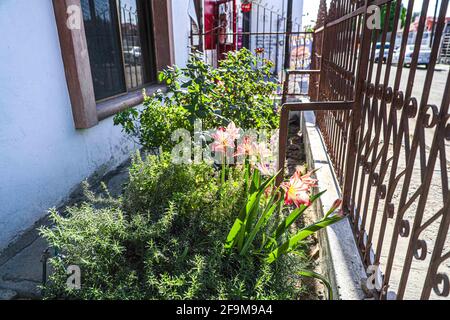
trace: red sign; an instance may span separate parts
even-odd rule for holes
[[[251,11],[252,9],[252,2],[244,3],[246,2],[242,3],[241,8],[241,9],[243,13],[247,13]]]

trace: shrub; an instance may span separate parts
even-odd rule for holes
[[[47,298],[88,299],[298,299],[302,293],[297,272],[308,263],[298,255],[287,255],[280,258],[276,263],[269,265],[256,255],[243,256],[226,250],[224,244],[229,229],[240,210],[247,200],[247,195],[243,169],[237,167],[229,169],[226,181],[222,182],[219,174],[206,165],[176,165],[171,163],[169,155],[162,155],[161,157],[151,156],[146,160],[136,157],[130,170],[130,182],[118,206],[96,208],[95,203],[87,203],[69,209],[67,217],[63,217],[54,211],[50,212],[55,227],[42,229],[42,233],[59,254],[49,260],[54,270],[44,291]],[[69,290],[66,286],[66,268],[70,265],[79,265],[82,272],[82,290]]]
[[[115,125],[121,125],[125,133],[138,140],[145,149],[150,150],[161,147],[166,151],[170,151],[175,144],[171,141],[171,134],[178,129],[186,129],[193,133],[195,119],[203,120],[203,126],[208,129],[229,125],[232,121],[242,129],[275,129],[278,125],[279,119],[277,109],[273,101],[273,95],[278,85],[270,80],[273,64],[259,55],[253,55],[247,48],[239,51],[227,53],[226,59],[220,62],[219,68],[215,69],[205,62],[200,53],[196,53],[191,55],[186,68],[171,67],[161,73],[159,80],[167,85],[167,92],[163,94],[160,90],[151,96],[144,96],[143,110],[129,109],[117,115],[114,120]]]

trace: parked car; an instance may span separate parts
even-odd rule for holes
[[[387,63],[386,62],[388,58],[390,46],[390,43],[385,43],[383,55],[383,63]],[[375,58],[375,62],[378,63],[379,61],[381,48],[382,46],[382,42],[381,44],[380,42],[376,44]]]
[[[431,49],[427,46],[421,46],[420,49],[419,54],[418,65],[425,65],[427,68],[430,62],[431,53]],[[415,47],[415,45],[407,45],[405,53],[404,66],[409,66],[411,65]],[[394,51],[393,62],[393,64],[398,64],[398,63],[400,59],[400,48],[399,48]]]

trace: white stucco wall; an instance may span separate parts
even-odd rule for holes
[[[17,236],[46,214],[48,208],[58,205],[70,192],[79,183],[105,164],[111,168],[124,161],[134,147],[122,134],[119,127],[114,127],[111,119],[104,120],[96,127],[86,130],[75,130],[61,55],[54,14],[51,0],[0,0],[0,7],[0,212],[0,251]]]
[[[288,16],[287,15],[287,7],[288,1],[286,0],[266,0],[261,2],[262,5],[272,9],[273,10],[278,12],[284,17]],[[293,21],[296,22],[301,25],[302,23],[303,10],[304,4],[303,0],[293,0]],[[307,0],[310,1],[320,1],[318,0]]]
[[[190,42],[189,43],[190,27],[190,19],[188,14],[189,4],[190,0],[172,0],[173,23],[173,27],[175,52],[175,64],[181,67],[185,66],[190,52],[189,48]]]
[[[173,24],[175,51],[175,62],[179,67],[184,67],[188,58],[190,50],[189,49],[190,44],[189,40],[190,28],[190,19],[188,13],[190,0],[172,0]],[[303,5],[303,0],[294,0],[293,7],[293,18],[300,24],[302,23]],[[266,0],[267,6],[272,7],[276,10],[280,10],[281,13],[286,11],[287,0]]]

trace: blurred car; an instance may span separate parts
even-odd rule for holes
[[[431,56],[431,49],[427,46],[421,46],[420,48],[418,61],[418,65],[425,65],[427,68],[429,64]],[[403,65],[405,66],[409,66],[411,65],[414,53],[415,45],[408,45],[406,48],[404,61]],[[399,48],[394,51],[393,62],[393,64],[398,64],[400,59],[400,48]]]
[[[390,43],[385,43],[382,62],[385,64],[388,58],[390,47]],[[378,63],[379,61],[381,48],[382,46],[382,42],[381,44],[380,42],[376,44],[375,58],[375,62]]]

